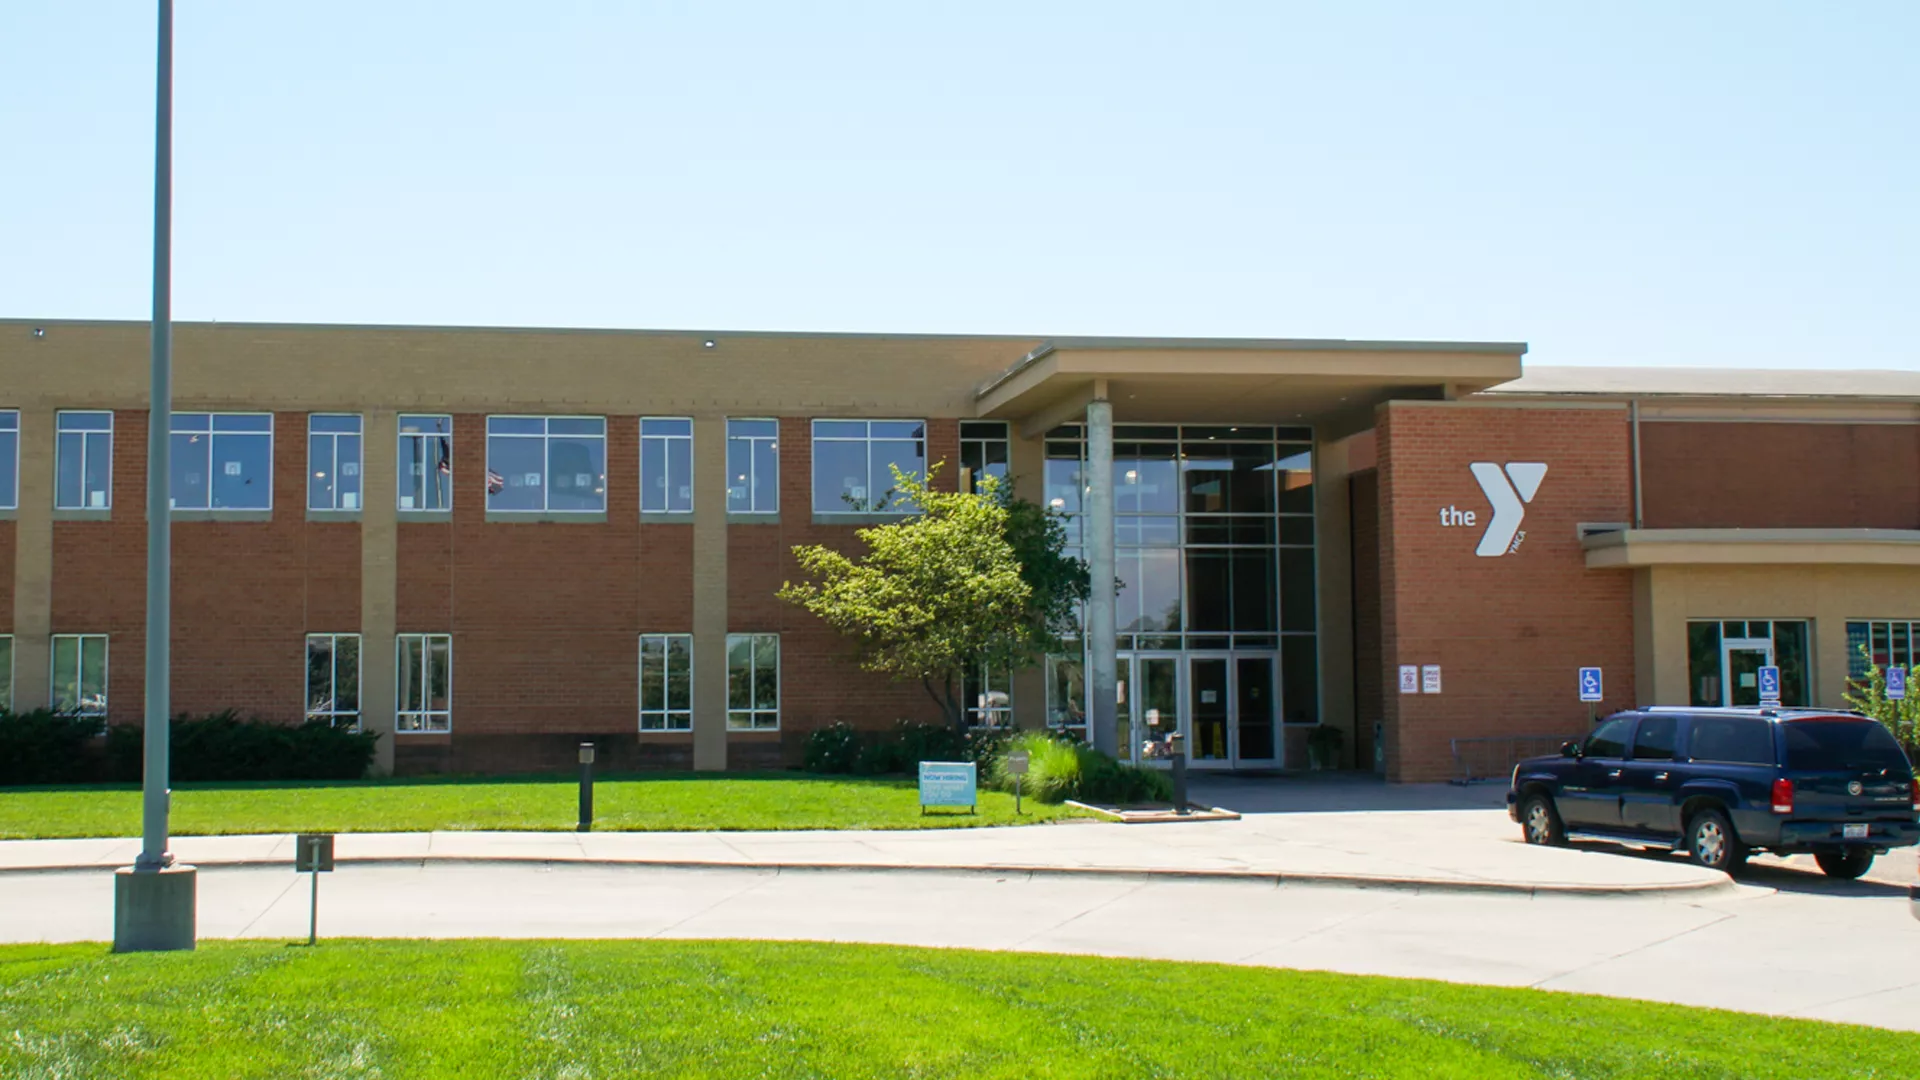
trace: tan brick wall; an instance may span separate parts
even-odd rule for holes
[[[1449,777],[1449,739],[1497,735],[1575,733],[1586,727],[1586,708],[1577,701],[1577,668],[1600,664],[1606,672],[1607,710],[1635,704],[1632,589],[1629,575],[1587,570],[1576,527],[1581,522],[1621,520],[1630,513],[1629,429],[1625,410],[1396,403],[1382,408],[1378,424],[1383,698],[1390,779],[1429,782]],[[1550,471],[1526,512],[1522,547],[1501,557],[1481,558],[1473,553],[1492,511],[1467,466],[1474,461],[1547,463]],[[1442,694],[1399,695],[1396,670],[1399,664],[1441,664]],[[1439,509],[1450,505],[1477,512],[1473,527],[1440,527]]]

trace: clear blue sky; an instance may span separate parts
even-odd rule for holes
[[[181,0],[177,28],[175,317],[186,319],[747,329],[1528,340],[1534,362],[1920,368],[1920,2],[1730,2],[1088,3],[644,3]],[[148,315],[154,4],[121,0],[0,1],[0,316],[142,318]]]

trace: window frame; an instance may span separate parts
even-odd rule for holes
[[[169,510],[174,513],[205,513],[227,515],[271,513],[274,507],[275,415],[271,412],[249,411],[191,411],[173,412],[169,418],[169,469],[178,467],[185,457],[172,443],[177,436],[206,435],[206,505],[183,506],[178,503],[179,484],[170,481]],[[263,435],[266,439],[265,478],[265,504],[261,506],[214,506],[216,445],[222,437],[253,439]],[[251,430],[220,431],[217,418],[265,418],[265,431]],[[207,426],[204,432],[198,429],[180,430],[183,419],[206,416]]]
[[[113,465],[116,416],[114,410],[84,409],[64,409],[55,411],[55,430],[54,509],[58,511],[107,512],[112,509],[114,472]],[[60,502],[60,448],[61,436],[70,434],[79,436],[81,457],[79,472],[81,479],[81,501],[77,506]],[[104,499],[100,505],[90,505],[86,499],[85,479],[90,452],[88,447],[90,435],[106,435],[105,456],[106,461]],[[106,426],[102,428],[67,428],[65,419],[71,416],[96,416],[106,416]]]
[[[642,734],[671,734],[692,731],[693,703],[696,686],[694,673],[696,660],[692,633],[662,632],[658,633],[643,633],[638,636],[638,731]],[[657,640],[662,644],[661,671],[663,708],[649,709],[646,703],[647,656],[646,647],[650,640]],[[671,699],[672,678],[671,673],[672,646],[676,640],[684,642],[686,659],[686,700],[684,708],[675,708]],[[648,726],[649,717],[660,718],[657,726]]]
[[[19,506],[21,427],[21,414],[19,408],[0,409],[0,444],[10,440],[12,444],[12,464],[11,475],[4,478],[9,486],[0,495],[0,512],[17,511]]]
[[[1011,668],[1002,668],[997,672],[988,664],[977,665],[974,673],[962,681],[962,707],[969,728],[975,730],[1010,730],[1013,726],[1013,682]],[[992,702],[991,694],[999,693],[1004,700],[996,704]],[[981,694],[988,695],[988,705],[982,706],[978,699]],[[968,689],[978,689],[977,695],[968,693]]]
[[[308,685],[302,707],[306,721],[325,720],[333,727],[341,727],[341,717],[350,717],[352,721],[344,726],[355,732],[362,730],[363,709],[359,707],[364,690],[364,642],[360,633],[309,632],[306,636]],[[355,644],[355,661],[354,682],[356,709],[349,713],[334,708],[324,712],[313,711],[312,660],[312,646],[316,639],[327,639],[330,643],[329,700],[337,706],[340,681],[339,664],[339,642],[343,639],[352,639]]]
[[[61,685],[58,665],[59,643],[64,639],[73,639],[79,643],[76,658],[77,668],[75,682],[76,691],[84,696],[84,676],[86,644],[92,640],[99,640],[101,648],[101,705],[97,711],[87,709],[83,706],[66,711],[66,715],[103,718],[107,716],[110,705],[110,635],[103,633],[50,634],[49,649],[49,708],[61,712],[56,695]]]
[[[693,418],[682,416],[641,416],[639,420],[639,476],[641,513],[648,516],[691,517],[697,496],[695,479]],[[646,465],[649,443],[661,443],[666,475],[661,486],[663,506],[648,505],[653,489]],[[684,507],[674,508],[673,476],[674,452],[676,443],[681,444],[685,455],[687,481]],[[686,433],[662,433],[648,434],[649,423],[686,423]]]
[[[365,424],[364,415],[357,413],[308,413],[307,507],[309,511],[339,513],[360,513],[365,505],[364,493]],[[314,441],[317,437],[328,441],[332,482],[329,486],[332,505],[315,505],[313,487],[315,476]],[[342,420],[352,419],[355,431],[314,431],[314,422],[321,419]],[[349,507],[341,505],[345,494],[340,489],[340,479],[348,474],[356,478],[356,489],[352,494],[355,505]],[[355,438],[358,451],[351,462],[343,463],[339,447],[341,438]],[[348,464],[353,470],[350,474],[345,471]]]
[[[986,462],[986,448],[997,444],[1004,448],[1005,477],[998,479],[1003,494],[1008,495],[1012,477],[1012,444],[1011,424],[1005,421],[983,420],[962,420],[959,425],[959,467],[962,473],[958,479],[961,492],[972,493],[977,489],[979,477],[974,473],[969,450],[977,447],[980,451],[979,456],[985,466],[991,464]],[[997,426],[1001,432],[995,437],[969,433],[970,428],[976,432],[990,426]]]
[[[445,413],[404,413],[396,416],[396,497],[395,506],[397,514],[446,514],[451,512],[457,489],[453,481],[454,415]],[[402,505],[400,499],[415,497],[410,476],[401,473],[407,462],[407,456],[400,452],[403,440],[419,440],[420,452],[417,456],[422,467],[422,481],[418,491],[422,496],[430,489],[440,494],[442,485],[426,483],[426,462],[429,456],[426,451],[434,440],[443,440],[446,445],[447,480],[444,486],[444,505],[427,507]],[[445,421],[445,431],[435,432],[406,430],[408,421]],[[437,462],[433,471],[439,473]]]
[[[778,448],[780,439],[779,420],[773,417],[728,417],[726,439],[730,475],[732,452],[736,442],[744,444],[747,451],[746,508],[737,508],[734,504],[733,488],[730,476],[727,491],[727,514],[736,516],[777,517],[780,511],[780,483],[781,467]],[[773,475],[768,486],[771,492],[771,508],[761,509],[754,505],[754,493],[761,488],[754,450],[763,443],[768,445],[771,454]],[[773,435],[735,434],[735,423],[773,424]]]
[[[451,734],[451,723],[453,688],[453,663],[452,634],[448,632],[413,632],[395,634],[394,717],[395,735]],[[406,665],[403,651],[410,640],[419,640],[421,644],[422,666],[419,683],[423,688],[421,699],[423,703],[431,702],[431,672],[429,666],[433,643],[438,639],[446,642],[446,708],[439,710],[434,709],[406,710],[401,699],[402,672]],[[407,717],[417,717],[421,726],[405,727],[403,723]],[[436,717],[441,719],[439,726],[430,726]]]
[[[872,505],[872,486],[875,481],[874,445],[877,441],[896,442],[918,442],[921,461],[919,479],[926,480],[931,464],[928,459],[930,452],[929,422],[924,419],[882,418],[870,419],[854,418],[817,417],[810,421],[810,447],[814,473],[809,478],[811,512],[816,516],[854,519],[880,517],[887,518],[907,518],[919,512],[912,508],[876,507]],[[819,447],[822,442],[841,443],[860,443],[865,446],[866,480],[869,490],[866,508],[822,510],[820,506],[817,469],[820,458]],[[872,431],[875,424],[909,424],[918,426],[919,436],[876,439]],[[858,438],[841,435],[820,435],[821,424],[855,424],[865,425],[865,434]]]
[[[784,652],[779,633],[744,632],[727,634],[728,676],[728,695],[726,703],[726,730],[730,732],[778,732],[780,728],[781,668],[784,658]],[[744,639],[749,642],[750,651],[747,678],[750,689],[756,687],[761,669],[758,639],[771,638],[775,642],[773,663],[774,699],[771,708],[765,707],[753,694],[749,694],[749,705],[742,710],[732,707],[734,674],[732,656],[736,641]],[[771,726],[761,726],[759,716],[769,713],[773,716]],[[746,725],[735,724],[736,714],[746,714],[749,718]]]
[[[556,508],[552,506],[553,474],[552,450],[555,439],[581,440],[598,439],[600,443],[600,468],[607,469],[608,424],[606,415],[595,416],[574,414],[541,415],[512,413],[486,415],[484,436],[486,465],[482,479],[485,513],[492,515],[551,515],[581,517],[606,514],[608,473],[601,472],[600,506],[593,508]],[[501,492],[506,489],[506,475],[495,471],[492,452],[495,439],[538,440],[541,445],[542,500],[539,508],[516,508],[495,506],[492,478],[499,475],[502,479]],[[592,421],[600,425],[598,434],[563,433],[555,436],[551,426],[554,421]],[[494,433],[494,422],[503,420],[538,421],[543,426],[540,434],[516,432]]]

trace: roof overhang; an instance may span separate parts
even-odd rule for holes
[[[1020,421],[1028,438],[1077,416],[1089,401],[1105,397],[1119,422],[1240,422],[1314,424],[1355,431],[1370,427],[1375,406],[1395,398],[1435,400],[1464,396],[1519,377],[1524,343],[1378,342],[1332,340],[1130,339],[1058,339],[1043,344],[975,391],[977,415]]]
[[[1920,531],[1867,529],[1632,529],[1592,534],[1583,539],[1588,569],[1679,565],[1871,565],[1920,566]]]

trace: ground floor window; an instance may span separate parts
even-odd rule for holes
[[[1861,620],[1847,622],[1848,676],[1850,680],[1865,680],[1870,663],[1884,670],[1891,666],[1901,666],[1913,671],[1915,652],[1920,650],[1920,621],[1900,620],[1878,621]]]
[[[70,634],[52,636],[52,682],[51,705],[58,712],[89,716],[104,716],[107,712],[107,678],[108,636],[103,634]]]
[[[688,634],[648,634],[640,636],[640,731],[686,731],[691,729],[692,663],[692,636]]]
[[[451,641],[450,634],[403,634],[396,637],[396,732],[449,732],[450,728]]]
[[[965,680],[962,707],[966,710],[969,725],[978,728],[1002,728],[1012,726],[1011,689],[1011,673],[1005,669],[995,670],[983,665]]]
[[[1688,623],[1690,705],[1697,706],[1759,706],[1759,667],[1778,666],[1780,673],[1782,706],[1805,706],[1812,703],[1808,661],[1809,623],[1805,620],[1693,620]]]
[[[308,634],[307,639],[307,682],[306,715],[308,720],[321,720],[333,725],[358,729],[360,724],[359,696],[360,686],[359,662],[360,638],[358,634]]]
[[[779,640],[776,634],[729,634],[728,639],[728,675],[729,693],[727,725],[730,730],[777,730],[779,725]]]
[[[1069,652],[1047,656],[1046,663],[1047,698],[1046,722],[1050,728],[1084,729],[1087,722],[1086,703],[1086,663],[1077,642],[1068,642]]]

